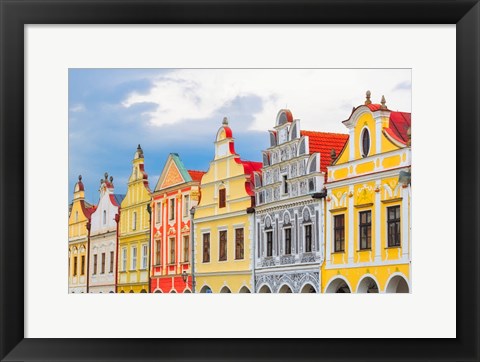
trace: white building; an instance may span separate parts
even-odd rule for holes
[[[320,266],[324,259],[324,186],[326,166],[330,164],[333,153],[339,154],[347,139],[347,135],[318,132],[300,131],[300,120],[294,120],[290,110],[280,110],[277,116],[275,127],[270,131],[270,147],[263,152],[263,167],[261,173],[255,173],[256,213],[255,290],[261,293],[311,293],[320,292]]]
[[[119,211],[119,206],[125,195],[114,194],[113,178],[108,179],[108,174],[105,172],[105,179],[101,179],[100,193],[100,197],[97,208],[91,216],[89,262],[89,293],[115,293],[116,281],[116,260],[118,236],[117,231],[117,227],[120,216]]]

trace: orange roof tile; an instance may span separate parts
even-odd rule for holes
[[[403,144],[407,144],[408,138],[407,132],[411,125],[411,113],[403,112],[390,112],[390,118],[389,127],[384,130],[391,137],[397,141]]]
[[[207,172],[195,170],[188,170],[188,172],[191,177],[193,181],[197,181],[200,182],[202,178],[202,176]]]
[[[324,132],[306,131],[301,131],[301,136],[309,136],[309,148],[310,154],[317,152],[321,153],[320,154],[320,168],[322,172],[327,172],[327,166],[331,165],[332,160],[331,157],[331,150],[334,149],[337,156],[339,155],[344,146],[347,141],[349,136],[347,134],[331,133]]]

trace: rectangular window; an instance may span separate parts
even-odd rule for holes
[[[156,240],[155,243],[156,243],[155,256],[155,264],[157,265],[161,265],[161,242],[160,240]]]
[[[156,223],[161,223],[161,210],[162,206],[161,202],[157,202],[156,205]]]
[[[102,253],[101,258],[101,274],[105,274],[105,270],[106,254],[104,253]]]
[[[137,247],[135,246],[131,248],[132,255],[131,264],[131,270],[136,270],[137,266]]]
[[[174,220],[175,218],[175,198],[173,198],[169,200],[170,207],[169,212],[169,220]]]
[[[103,223],[105,226],[106,222],[106,212],[104,209],[103,214]]]
[[[188,217],[189,213],[189,195],[185,195],[184,198],[184,202],[183,215],[184,217]]]
[[[304,229],[305,231],[305,252],[311,252],[312,250],[312,226],[310,225],[305,225]]]
[[[359,213],[360,221],[359,227],[360,229],[360,250],[366,250],[371,249],[371,211],[364,211]]]
[[[266,231],[267,245],[267,257],[271,257],[273,253],[273,233],[272,231],[268,231],[267,233]]]
[[[203,262],[210,262],[210,235],[209,233],[205,233],[204,235],[203,233]]]
[[[77,274],[77,256],[75,256],[74,259],[74,263],[73,268],[74,268],[73,272],[73,276],[76,276]]]
[[[85,255],[82,255],[81,258],[81,275],[84,275],[85,273]]]
[[[286,255],[290,255],[291,253],[291,228],[287,228],[284,230],[285,238],[285,253]]]
[[[175,238],[170,238],[169,241],[170,252],[170,256],[169,263],[171,264],[175,264],[175,251],[176,253],[175,246]]]
[[[137,222],[137,213],[135,212],[133,212],[132,226],[132,230],[136,230]]]
[[[337,252],[342,252],[344,251],[345,241],[344,214],[340,215],[338,215],[334,216],[334,251]]]
[[[219,261],[226,261],[227,259],[227,231],[225,230],[223,230],[219,232]]]
[[[94,257],[93,273],[93,275],[96,275],[97,273],[97,254],[95,254]]]
[[[287,175],[283,175],[282,177],[283,183],[283,192],[284,194],[288,194],[288,190]]]
[[[387,208],[387,217],[388,239],[388,246],[390,247],[401,246],[400,237],[400,206],[393,206]]]
[[[112,273],[113,273],[114,267],[114,259],[115,261],[114,253],[112,250],[110,253],[110,267],[109,272]]]
[[[122,248],[122,271],[126,271],[127,269],[127,248]]]
[[[226,206],[226,190],[227,189],[223,188],[219,190],[219,207],[222,208]]]
[[[237,228],[239,229],[235,229],[235,259],[244,259],[244,229],[242,228]]]
[[[190,243],[189,236],[187,235],[185,236],[183,236],[183,260],[184,262],[188,262],[189,260],[189,241]]]
[[[146,244],[145,244],[143,245],[142,246],[142,269],[147,269],[147,265],[148,249]]]

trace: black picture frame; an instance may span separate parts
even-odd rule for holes
[[[479,345],[479,147],[480,7],[478,0],[442,1],[329,0],[231,1],[200,0],[196,1],[126,1],[114,0],[84,1],[52,0],[48,1],[26,0],[0,0],[1,30],[0,169],[0,299],[0,360],[5,361],[109,360],[114,361],[147,360],[237,360],[302,360],[413,361],[476,361],[480,360]],[[456,173],[456,191],[445,180],[445,194],[439,197],[457,197],[456,287],[457,297],[457,339],[278,339],[274,340],[232,339],[219,340],[215,339],[24,339],[24,230],[26,190],[23,181],[30,176],[24,172],[24,28],[25,24],[157,24],[161,23],[224,24],[379,24],[456,24],[457,55],[456,170],[451,170],[447,164],[444,171],[451,177]]]

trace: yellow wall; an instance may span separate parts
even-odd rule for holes
[[[148,292],[149,266],[150,234],[149,214],[147,211],[147,206],[151,201],[150,191],[143,176],[144,174],[140,167],[144,165],[143,152],[140,158],[137,151],[135,158],[133,161],[132,173],[129,179],[127,193],[121,205],[119,232],[118,263],[118,269],[117,292],[123,292],[128,293],[131,289],[135,292],[139,292],[143,289]],[[137,252],[136,263],[136,268],[132,270],[132,247],[136,247]],[[142,253],[144,244],[146,247],[146,265],[143,269],[142,262]],[[123,268],[123,249],[126,248],[127,254],[126,269]],[[136,212],[136,223],[134,226],[134,215]]]
[[[201,199],[196,209],[194,218],[195,232],[195,258],[196,292],[200,292],[205,284],[209,286],[213,292],[219,292],[225,284],[234,293],[239,291],[244,284],[252,292],[251,277],[252,256],[251,249],[251,231],[252,227],[250,223],[251,215],[246,212],[247,208],[251,206],[251,199],[245,188],[247,178],[242,164],[238,162],[238,156],[230,152],[229,144],[234,140],[227,137],[222,128],[218,132],[215,144],[216,151],[214,160],[210,164],[208,172],[203,176],[201,184]],[[235,260],[235,228],[244,228],[244,258],[240,260]],[[227,261],[219,261],[219,230],[227,230]],[[210,262],[203,263],[203,235],[206,231],[210,233]],[[226,188],[226,207],[219,208],[219,190],[222,186]],[[223,150],[227,150],[224,154]]]

